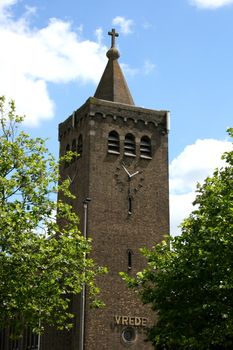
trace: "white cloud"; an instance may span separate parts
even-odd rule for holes
[[[0,21],[3,25],[3,23],[8,21],[8,20],[11,16],[10,10],[11,6],[12,6],[18,1],[16,0],[0,0]]]
[[[194,191],[179,195],[175,194],[170,194],[170,219],[171,223],[170,224],[170,232],[172,236],[175,236],[180,234],[180,228],[178,228],[178,227],[184,219],[185,218],[194,210],[194,206],[192,204],[195,198],[195,193]]]
[[[177,235],[180,231],[177,227],[188,214],[193,210],[192,203],[195,198],[195,191],[197,182],[202,183],[207,176],[211,176],[215,168],[223,166],[225,162],[220,158],[224,152],[232,149],[232,145],[230,142],[211,139],[206,139],[202,140],[197,140],[194,144],[186,146],[181,154],[170,163],[170,205],[171,227],[171,235]]]
[[[227,5],[233,4],[233,0],[190,0],[192,4],[198,7],[202,8],[213,9],[221,7]]]
[[[124,18],[125,17],[117,16],[112,20],[112,24],[115,25],[119,25],[120,29],[120,31],[124,34],[129,34],[133,32],[132,27],[134,23],[133,20]]]
[[[143,29],[147,30],[153,27],[151,23],[145,20],[142,25]]]
[[[128,64],[124,63],[121,63],[121,67],[122,69],[125,74],[126,75],[130,76],[134,76],[138,74],[139,73],[139,69],[135,68],[131,68]]]
[[[208,174],[211,174],[216,167],[221,167],[224,163],[224,161],[220,159],[224,151],[231,149],[231,143],[226,141],[222,141],[213,139],[206,139],[202,140],[197,140],[194,144],[186,146],[182,153],[170,163],[170,188],[172,192],[178,193],[185,193],[196,188],[196,182],[202,182]]]
[[[155,64],[154,64],[148,60],[147,59],[144,63],[144,67],[143,69],[145,74],[147,75],[151,73],[155,68],[156,67]]]
[[[121,67],[123,71],[126,76],[135,76],[139,74],[142,75],[148,75],[153,71],[155,70],[156,66],[156,65],[152,63],[148,60],[146,60],[143,65],[139,68],[133,68],[129,66],[129,65],[125,63],[121,63]]]
[[[16,0],[1,0],[0,3],[0,8],[1,12],[5,11],[6,14],[8,8],[13,5],[18,1]]]
[[[99,45],[101,45],[103,40],[103,32],[102,28],[98,28],[95,30],[95,34],[97,38],[97,43],[98,41]]]
[[[48,83],[67,83],[71,81],[77,81],[97,83],[104,68],[106,60],[105,55],[107,48],[101,44],[101,30],[96,30],[97,42],[88,40],[81,40],[79,35],[80,29],[76,33],[72,28],[70,23],[55,18],[50,20],[47,26],[42,28],[37,29],[30,27],[29,16],[36,11],[30,8],[26,10],[23,16],[14,20],[12,9],[17,0],[1,0],[0,5],[0,44],[2,48],[0,58],[0,94],[15,99],[18,113],[27,115],[27,123],[35,126],[44,119],[48,119],[54,117],[54,104],[49,95],[48,88]]]

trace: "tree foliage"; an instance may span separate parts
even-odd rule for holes
[[[157,322],[149,329],[148,338],[158,349],[192,349],[196,350],[219,349],[233,349],[233,343],[233,150],[223,155],[226,162],[226,166],[215,171],[212,177],[208,177],[202,186],[198,185],[195,203],[197,207],[181,225],[182,232],[181,236],[166,239],[160,244],[154,247],[152,251],[142,250],[148,261],[146,269],[138,274],[136,278],[131,278],[124,274],[124,278],[130,287],[134,288],[144,303],[150,304],[157,316]],[[233,129],[229,129],[229,133],[233,138]]]
[[[36,332],[42,332],[44,325],[53,325],[61,329],[70,327],[72,316],[69,312],[69,295],[80,293],[85,282],[93,298],[98,292],[94,282],[96,274],[103,273],[104,269],[96,266],[92,259],[86,257],[91,251],[91,244],[89,240],[85,240],[78,228],[79,220],[69,204],[74,198],[69,191],[70,180],[66,180],[58,186],[59,179],[58,170],[59,166],[47,149],[44,140],[40,138],[32,138],[21,130],[21,123],[24,119],[16,114],[14,101],[7,103],[4,97],[0,97],[0,104],[0,327],[12,326],[19,334],[25,325],[29,326]],[[56,200],[56,195],[58,190],[66,201]],[[95,304],[99,305],[97,299]]]

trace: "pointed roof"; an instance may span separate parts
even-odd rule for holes
[[[115,32],[115,29],[112,29],[112,32],[107,33],[112,36],[112,43],[111,47],[106,54],[109,59],[96,91],[94,97],[100,99],[115,102],[131,105],[134,105],[134,102],[128,87],[122,71],[118,62],[118,59],[120,56],[119,52],[115,46],[115,39],[119,34]]]

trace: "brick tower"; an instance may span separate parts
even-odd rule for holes
[[[112,44],[107,54],[108,62],[94,96],[90,98],[66,120],[59,125],[60,154],[64,155],[67,150],[76,150],[81,154],[79,158],[61,169],[63,178],[69,176],[73,179],[72,190],[77,197],[75,207],[80,217],[82,230],[93,239],[93,257],[99,265],[108,266],[109,274],[98,279],[98,285],[101,289],[101,297],[107,306],[99,310],[90,310],[87,291],[84,298],[78,297],[73,300],[72,308],[76,316],[75,325],[70,334],[53,336],[44,348],[51,350],[123,350],[129,347],[133,350],[152,350],[150,343],[144,343],[144,330],[154,320],[154,316],[147,307],[143,306],[133,291],[129,290],[119,276],[121,270],[133,275],[144,268],[145,262],[138,249],[142,247],[151,247],[162,239],[163,234],[167,234],[169,229],[168,184],[168,112],[146,109],[135,106],[126,82],[118,62],[119,53],[115,46],[115,37],[119,35],[113,30],[109,33],[112,37]]]

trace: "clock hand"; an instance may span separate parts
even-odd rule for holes
[[[130,179],[131,176],[129,172],[125,166],[124,165],[123,163],[122,166],[125,171],[129,177]]]
[[[136,171],[136,172],[128,176],[130,176],[130,178],[131,178],[139,173],[139,171]]]

